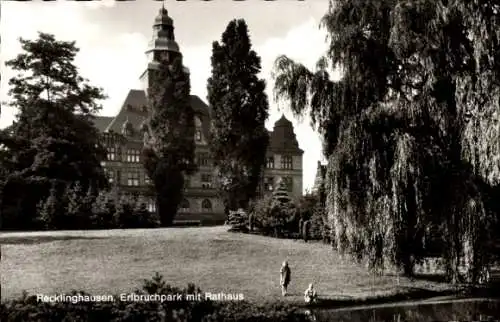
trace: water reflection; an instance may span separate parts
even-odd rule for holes
[[[457,321],[500,321],[500,301],[496,300],[486,300],[482,301],[463,301],[447,303],[416,305],[412,306],[378,307],[369,309],[347,310],[315,310],[310,313],[314,315],[316,321],[331,322],[356,321],[379,322],[400,322]]]

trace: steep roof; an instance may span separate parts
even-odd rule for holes
[[[100,132],[104,132],[108,126],[114,118],[115,117],[105,116],[94,116],[94,121],[93,119],[94,124],[96,127]]]
[[[282,116],[275,124],[272,132],[270,132],[270,139],[269,146],[272,151],[277,152],[283,152],[302,155],[304,151],[300,149],[294,131],[292,122],[287,119],[283,114]]]
[[[147,105],[147,101],[146,96],[144,91],[140,90],[130,90],[122,105],[121,109],[108,126],[105,130],[105,132],[110,132],[121,133],[122,127],[124,123],[128,120],[132,125],[134,129],[139,129],[139,128],[143,121],[147,118],[148,114],[146,109]]]
[[[121,133],[123,124],[128,120],[129,122],[137,133],[139,138],[141,125],[148,116],[146,95],[144,90],[130,90],[121,107],[117,115],[113,117],[103,116],[96,116],[94,122],[96,127],[103,132],[110,132]],[[200,117],[205,137],[208,137],[210,124],[210,108],[197,96],[191,94],[191,104],[196,114]]]
[[[276,123],[275,121],[275,127],[288,127],[293,128],[293,126],[292,122],[287,119],[283,113],[281,117]]]

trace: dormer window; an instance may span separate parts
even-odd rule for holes
[[[134,132],[134,130],[133,126],[128,119],[123,123],[122,130],[122,134],[126,136],[133,136]]]

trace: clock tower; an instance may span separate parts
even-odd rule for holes
[[[163,5],[154,21],[153,30],[153,35],[151,41],[149,42],[147,51],[145,52],[148,58],[148,65],[146,69],[140,77],[143,88],[146,93],[151,81],[151,74],[154,70],[159,68],[160,62],[164,60],[171,64],[176,58],[182,58],[182,55],[179,49],[179,46],[175,40],[174,32],[173,19],[168,14],[168,12]]]

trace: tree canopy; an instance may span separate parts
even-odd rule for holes
[[[221,42],[214,42],[212,48],[212,75],[208,80],[208,98],[212,111],[212,121],[210,142],[218,179],[218,186],[226,206],[229,210],[235,210],[240,207],[245,208],[250,200],[255,198],[260,183],[269,140],[269,136],[265,126],[265,122],[268,116],[268,100],[265,91],[265,81],[257,77],[261,69],[261,59],[252,48],[247,26],[244,20],[233,20],[228,25],[222,36]]]
[[[20,202],[22,210],[17,207],[14,216],[19,224],[23,223],[21,216],[27,216],[25,224],[33,217],[37,202],[43,197],[47,197],[48,190],[54,185],[66,186],[79,182],[84,192],[91,188],[95,193],[108,185],[100,162],[105,158],[105,152],[100,143],[97,129],[93,126],[92,117],[100,108],[99,101],[105,98],[101,89],[90,85],[79,73],[73,62],[78,50],[74,42],[57,41],[51,34],[40,33],[38,38],[34,40],[20,39],[23,52],[5,64],[18,73],[9,81],[11,102],[8,104],[18,110],[14,124],[0,132],[0,142],[4,148],[0,153],[0,167],[4,178],[2,200],[12,204]]]
[[[407,275],[412,273],[414,263],[425,250],[425,241],[433,227],[438,227],[444,246],[444,254],[448,276],[455,281],[460,277],[458,272],[459,260],[465,256],[469,263],[468,278],[477,280],[479,272],[490,260],[486,245],[492,233],[491,228],[496,216],[492,211],[492,190],[499,181],[499,122],[498,115],[500,91],[500,5],[499,1],[431,0],[369,0],[365,1],[333,0],[321,23],[328,33],[329,49],[319,61],[314,72],[282,55],[275,62],[275,98],[285,97],[291,101],[291,109],[297,114],[309,113],[313,123],[322,134],[325,154],[329,161],[327,175],[327,207],[337,249],[370,259],[373,265],[392,263],[403,266]],[[329,73],[334,67],[342,70],[342,79],[337,82],[331,81]]]
[[[190,79],[182,64],[182,60],[178,58],[171,63],[162,60],[157,71],[152,71],[152,81],[148,91],[150,114],[144,152],[144,165],[148,175],[152,179],[157,196],[158,211],[161,219],[162,226],[167,226],[172,224],[183,197],[185,176],[193,173],[196,169],[194,158],[195,145],[194,141],[195,131],[195,113],[190,101]]]

